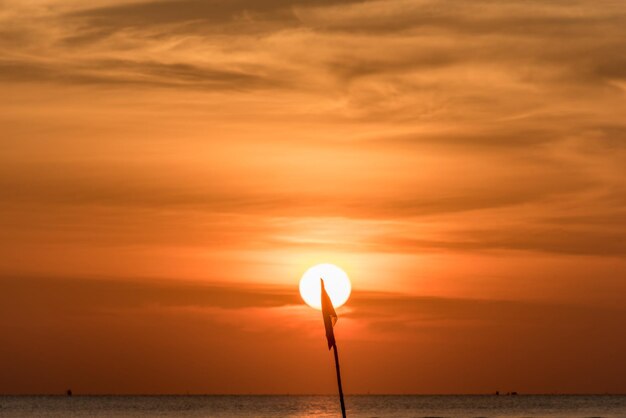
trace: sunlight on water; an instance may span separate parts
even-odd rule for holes
[[[149,417],[153,416],[188,417],[337,417],[339,412],[338,399],[334,396],[76,396],[72,397],[54,396],[1,396],[0,401],[0,417]],[[609,418],[626,417],[626,396],[499,396],[348,396],[346,400],[348,416],[353,417],[549,417],[604,417]]]

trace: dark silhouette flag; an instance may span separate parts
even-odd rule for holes
[[[342,418],[346,418],[346,413],[343,395],[337,346],[335,340],[333,328],[338,318],[332,303],[325,289],[324,282],[321,277],[321,298],[322,312],[329,349],[334,348],[334,356],[336,368],[338,387],[342,414]]]
[[[322,311],[328,345],[329,351],[335,344],[335,340],[334,335],[333,328],[338,318],[331,301],[325,289],[324,282],[321,278],[321,299]]]

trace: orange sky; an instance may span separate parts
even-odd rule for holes
[[[78,393],[335,393],[334,371],[319,313],[303,305],[297,293],[298,280],[308,266],[325,261],[342,265],[353,281],[353,297],[338,313],[337,334],[346,393],[610,392],[625,393],[626,253],[626,6],[625,2],[429,1],[238,0],[226,1],[156,1],[0,0],[0,393],[57,393],[71,387]]]

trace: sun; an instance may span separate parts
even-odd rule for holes
[[[329,296],[334,307],[336,308],[346,303],[351,293],[351,284],[347,274],[340,268],[332,264],[319,264],[309,268],[303,275],[300,281],[299,288],[302,299],[310,306],[321,311],[321,287],[320,278],[324,280],[325,288]]]

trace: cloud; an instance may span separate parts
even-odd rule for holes
[[[283,24],[287,21],[295,19],[292,10],[294,6],[323,6],[341,3],[335,0],[312,1],[274,0],[259,2],[248,0],[236,0],[228,2],[191,0],[174,1],[168,0],[160,0],[100,7],[86,8],[72,12],[67,16],[86,19],[93,24],[113,28],[120,28],[132,26],[144,28],[148,26],[190,22],[201,22],[205,24],[224,24],[238,19],[249,20],[252,24],[256,18],[260,20],[267,19],[272,20],[279,19]],[[351,2],[341,2],[342,5]]]
[[[182,63],[175,63],[171,64],[147,61],[99,60],[78,65],[72,65],[68,66],[61,63],[50,64],[25,61],[0,61],[0,76],[5,80],[24,82],[28,81],[57,83],[73,85],[87,85],[116,86],[122,88],[142,87],[163,88],[178,88],[206,90],[227,90],[242,91],[257,89],[279,88],[279,81],[275,79],[269,79],[260,74],[238,70],[214,69]]]
[[[174,308],[209,308],[232,309],[281,307],[299,303],[299,298],[294,289],[281,286],[228,283],[210,283],[160,279],[137,279],[125,280],[119,279],[18,276],[5,276],[0,279],[0,286],[3,290],[3,307],[8,311],[27,305],[31,311],[46,311],[51,314],[87,315],[112,313],[125,314],[134,310],[157,308],[165,309]],[[11,315],[3,317],[8,319]]]
[[[327,29],[372,33],[380,35],[384,33],[404,32],[410,29],[418,29],[434,31],[439,30],[468,35],[502,33],[535,37],[544,37],[548,35],[579,34],[583,31],[589,31],[606,28],[607,24],[617,26],[619,22],[618,16],[623,10],[614,2],[603,2],[606,7],[599,9],[582,2],[552,2],[548,4],[537,4],[531,7],[521,1],[477,2],[452,1],[445,5],[432,1],[370,1],[363,4],[352,5],[338,4],[308,10],[300,15],[305,22]]]
[[[622,20],[624,9],[608,1],[601,7],[590,7],[583,2],[528,6],[519,1],[466,3],[458,2],[451,8],[430,1],[304,2],[277,0],[266,2],[239,1],[225,2],[177,1],[147,1],[85,7],[75,4],[44,8],[14,7],[6,24],[3,59],[0,70],[6,80],[70,84],[152,88],[167,87],[243,91],[270,90],[279,96],[284,88],[308,94],[323,92],[331,96],[344,97],[345,115],[360,121],[379,119],[410,124],[427,121],[491,120],[530,111],[541,113],[555,112],[554,107],[574,101],[586,103],[601,92],[597,88],[614,89],[603,101],[620,94],[612,85],[624,77],[621,50],[625,49]],[[547,102],[536,94],[539,89],[552,98]],[[302,104],[320,97],[305,97]]]
[[[72,242],[141,243],[152,242],[211,247],[218,237],[231,246],[415,254],[434,251],[475,252],[506,250],[556,254],[623,255],[623,231],[607,229],[623,218],[624,151],[623,98],[623,6],[610,1],[592,7],[583,2],[555,2],[530,6],[525,2],[455,2],[452,8],[431,1],[303,2],[275,0],[268,2],[147,1],[109,4],[55,3],[50,7],[8,3],[2,15],[0,75],[10,93],[3,109],[6,137],[0,143],[4,155],[0,178],[5,234],[19,241],[56,231]],[[66,156],[66,148],[90,159],[86,164]],[[230,216],[242,223],[235,227],[223,219]],[[177,214],[176,222],[163,216],[164,211]],[[140,234],[132,222],[152,231]],[[195,233],[195,221],[204,225]]]
[[[527,325],[543,321],[555,325],[564,323],[589,314],[589,307],[584,306],[534,301],[485,299],[454,298],[408,295],[399,293],[370,291],[372,292],[355,292],[350,301],[350,309],[343,316],[366,321],[379,319],[386,323],[396,322],[409,323],[414,327],[431,323],[445,325],[445,323],[471,326],[479,324],[486,325],[505,323],[510,326]],[[608,316],[613,314],[620,316],[626,314],[622,309],[607,308],[603,315]]]
[[[130,315],[137,310],[158,308],[163,309],[207,309],[214,308],[230,310],[257,308],[269,309],[296,306],[302,306],[296,283],[290,286],[284,285],[255,284],[246,282],[212,282],[149,278],[136,279],[130,278],[107,279],[99,277],[19,276],[4,274],[0,279],[2,307],[6,313],[24,306],[33,311],[46,312],[51,315],[80,315],[107,314]],[[515,300],[481,299],[425,296],[394,292],[354,290],[348,305],[340,311],[340,317],[376,322],[381,319],[392,322],[409,322],[413,324],[446,322],[471,324],[505,322],[511,324],[526,324],[543,320],[559,323],[568,322],[568,318],[582,316],[591,308],[581,305]],[[623,310],[607,307],[601,309],[596,307],[597,313],[606,310],[606,314],[623,315]],[[2,315],[9,323],[14,315]]]
[[[532,251],[559,254],[586,254],[614,256],[625,253],[621,232],[610,229],[611,223],[620,218],[618,189],[600,200],[597,196],[585,199],[587,211],[576,212],[566,209],[571,205],[580,205],[582,194],[595,190],[597,183],[566,165],[545,166],[531,159],[533,172],[520,169],[503,171],[498,184],[481,174],[472,180],[468,173],[459,186],[453,179],[443,192],[425,187],[402,193],[364,193],[357,188],[330,199],[324,190],[308,189],[304,184],[298,192],[279,187],[244,185],[228,188],[200,176],[164,177],[157,167],[119,166],[119,170],[110,170],[110,164],[69,165],[20,165],[21,171],[9,165],[0,170],[3,222],[6,242],[23,242],[37,236],[40,242],[57,241],[62,235],[64,243],[112,245],[175,245],[212,248],[331,250],[352,252],[412,254],[447,251],[458,252],[480,252],[497,250]],[[590,224],[590,218],[604,223],[606,227]]]
[[[537,227],[530,229],[524,226],[508,227],[505,231],[489,229],[464,231],[451,234],[444,240],[413,239],[404,237],[392,237],[373,239],[372,244],[373,248],[382,251],[417,254],[422,252],[439,251],[488,251],[505,250],[528,251],[573,255],[621,256],[626,255],[626,244],[623,231],[590,229],[579,229],[570,225],[570,228],[550,226],[541,228]],[[579,225],[580,219],[574,225]]]

